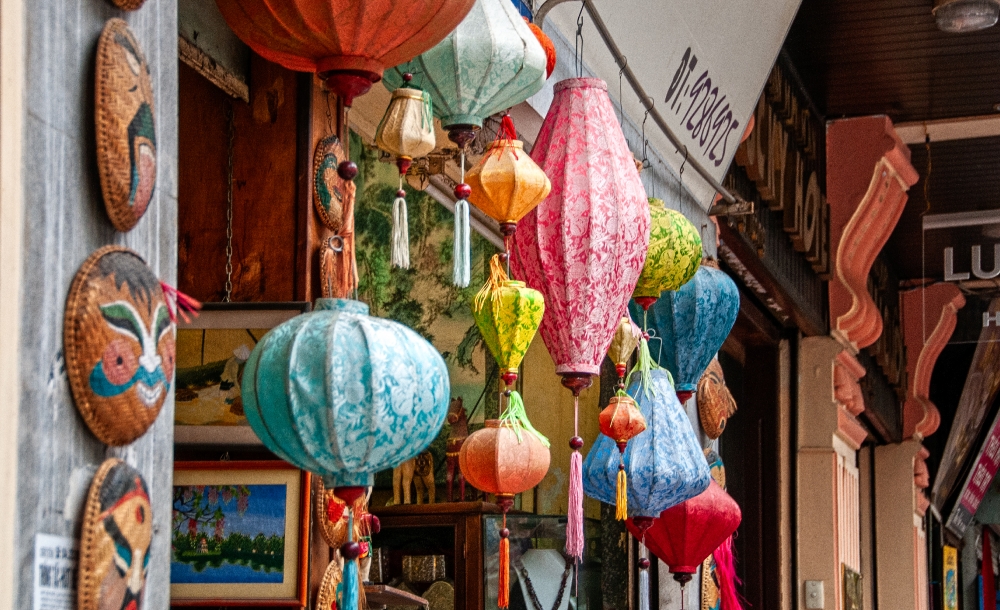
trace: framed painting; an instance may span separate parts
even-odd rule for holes
[[[240,384],[245,363],[256,344],[268,330],[309,309],[309,304],[304,302],[281,303],[206,303],[199,316],[178,324],[176,348],[175,443],[183,444],[259,445],[260,441],[249,426],[243,412]]]
[[[308,554],[310,474],[281,461],[229,461],[225,462],[179,462],[175,463],[171,541],[171,606],[238,606],[301,607],[306,604]]]

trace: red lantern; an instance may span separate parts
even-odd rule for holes
[[[695,497],[662,512],[658,518],[635,518],[625,521],[629,531],[644,543],[654,555],[666,563],[675,579],[683,585],[690,581],[701,563],[730,536],[735,532],[741,520],[741,512],[736,502],[713,480],[706,491]]]
[[[474,4],[474,0],[413,0],[406,2],[390,0],[216,0],[220,11],[237,36],[262,57],[292,70],[318,73],[347,106],[351,106],[353,98],[368,91],[371,85],[381,79],[384,69],[406,62],[437,44],[461,22]]]
[[[545,73],[546,79],[550,77],[557,62],[557,56],[554,44],[551,40],[538,25],[534,24],[525,17],[524,19],[530,29],[545,51],[546,57],[546,71]]]
[[[628,514],[627,501],[627,478],[624,460],[624,454],[627,444],[630,439],[646,430],[647,425],[644,417],[633,399],[627,394],[621,391],[610,399],[609,404],[599,415],[599,425],[602,433],[615,441],[620,452],[620,459],[616,493],[616,520],[625,520]]]

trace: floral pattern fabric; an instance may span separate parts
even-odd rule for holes
[[[403,324],[368,316],[368,305],[347,299],[320,299],[314,312],[301,315],[269,331],[254,349],[245,367],[242,388],[246,416],[252,428],[268,448],[287,461],[322,476],[327,486],[371,486],[376,471],[392,468],[422,452],[438,434],[446,416],[450,397],[448,372],[443,358],[428,342]]]
[[[678,211],[667,209],[662,200],[655,198],[648,198],[651,220],[649,245],[642,271],[634,291],[636,297],[658,297],[663,290],[676,290],[692,279],[701,263],[702,253],[702,242],[699,232],[691,222]]]
[[[525,287],[524,282],[508,281],[493,295],[487,296],[482,303],[482,307],[473,306],[473,316],[480,331],[484,342],[496,360],[501,372],[510,371],[516,372],[536,333],[544,313],[544,299],[538,291]]]
[[[384,72],[383,83],[390,90],[403,86],[403,73],[412,73],[414,77],[411,85],[429,92],[432,96],[435,115],[446,129],[454,125],[468,125],[481,126],[485,118],[522,102],[539,91],[544,86],[547,57],[543,48],[509,0],[477,0],[465,19],[443,40],[434,47],[410,61]]]
[[[676,395],[665,370],[656,368],[652,372],[652,386],[649,395],[641,391],[637,380],[630,385],[628,393],[634,397],[647,424],[647,429],[630,440],[623,456],[629,483],[627,488],[629,517],[642,516],[657,517],[663,511],[703,492],[711,480],[709,467],[690,422]],[[583,467],[583,479],[584,491],[588,496],[609,504],[616,504],[616,487],[620,456],[616,442],[608,436],[600,435],[586,458]]]
[[[729,334],[736,320],[740,306],[740,295],[736,284],[724,271],[704,264],[698,270],[693,279],[676,291],[665,291],[648,311],[647,320],[651,334],[662,339],[662,349],[656,349],[655,343],[651,341],[651,351],[659,365],[669,370],[674,376],[678,391],[694,392],[703,373]],[[641,307],[633,302],[630,306],[631,316],[640,324],[645,314]]]
[[[649,240],[650,218],[646,195],[603,81],[595,78],[568,79],[556,84],[554,98],[531,154],[553,182],[549,196],[521,220],[515,233],[511,264],[514,275],[545,295],[546,310],[539,330],[559,373],[575,372],[596,375],[642,269]]]

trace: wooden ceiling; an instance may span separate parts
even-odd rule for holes
[[[786,59],[792,64],[818,112],[828,120],[885,113],[896,123],[998,114],[994,106],[1000,102],[1000,25],[969,34],[948,34],[938,30],[931,12],[934,0],[803,0],[785,44]],[[921,215],[1000,208],[1000,137],[931,142],[930,155],[929,207],[923,194],[929,165],[924,144],[911,145],[912,161],[921,178],[911,189],[906,209],[885,251],[901,280],[943,276],[943,247],[996,242],[978,228],[935,232],[925,240],[921,229]],[[924,249],[931,254],[925,268],[922,255]]]
[[[829,119],[887,113],[895,123],[993,114],[1000,99],[1000,26],[965,34],[948,34],[938,30],[932,12],[933,0],[803,0],[786,42],[785,47],[818,108]]]

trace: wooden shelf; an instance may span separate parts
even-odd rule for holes
[[[368,607],[376,609],[383,608],[390,605],[395,606],[414,606],[426,608],[429,606],[429,602],[425,599],[412,593],[408,592],[386,585],[364,585],[364,589]]]

